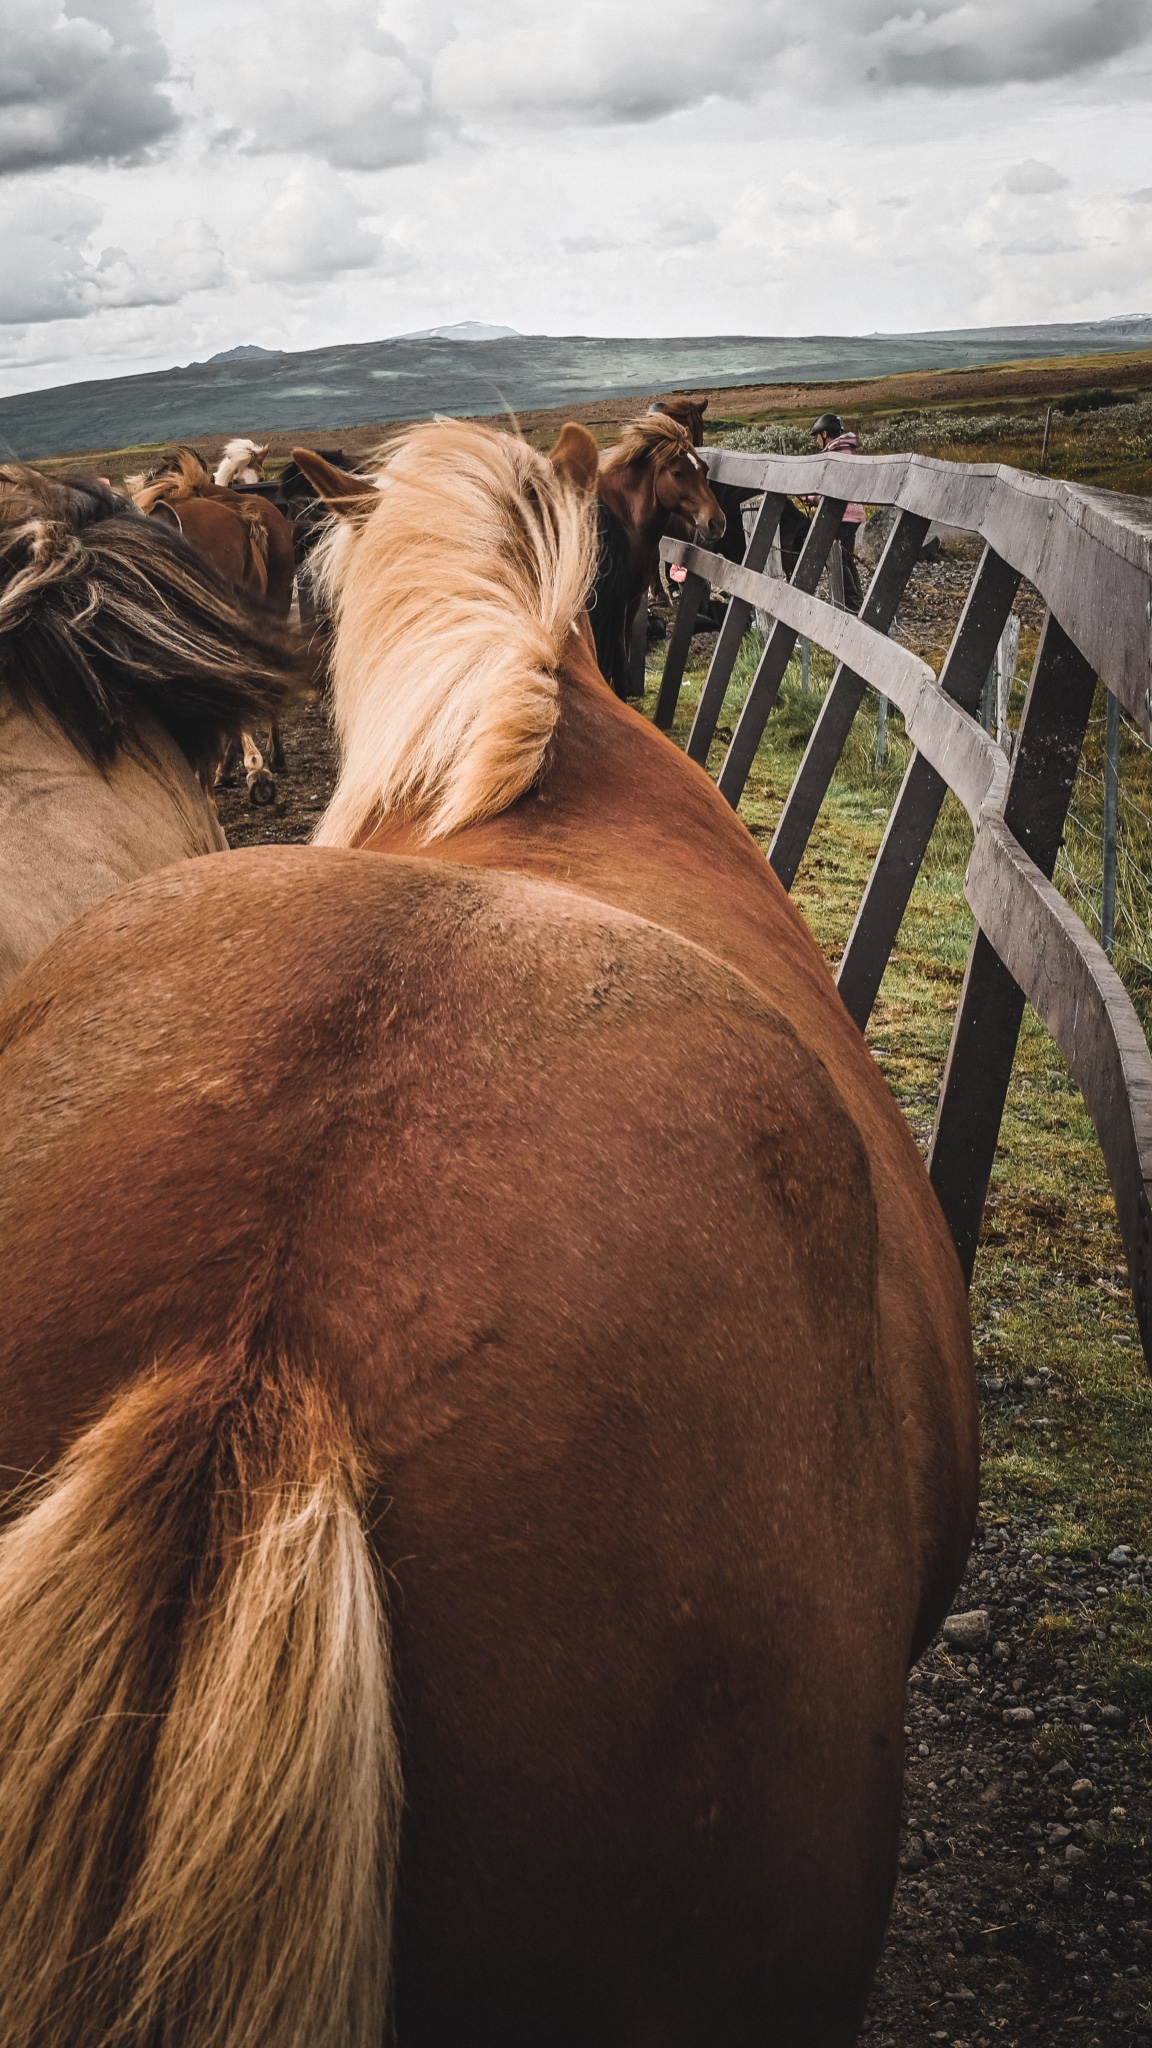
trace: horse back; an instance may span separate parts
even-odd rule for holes
[[[882,1339],[887,1363],[906,1413],[910,1448],[908,1474],[921,1546],[923,1605],[915,1640],[918,1648],[940,1623],[967,1555],[975,1509],[978,1460],[977,1415],[967,1300],[953,1246],[913,1138],[855,1024],[849,1019],[812,934],[750,835],[704,772],[609,691],[574,638],[562,683],[561,714],[545,772],[535,789],[502,815],[423,848],[425,858],[497,867],[556,882],[651,921],[699,947],[758,988],[829,1075],[858,1131],[867,1158],[879,1236]],[[385,823],[365,844],[385,852],[411,845],[403,827]]]

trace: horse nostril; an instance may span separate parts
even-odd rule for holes
[[[710,521],[707,530],[710,538],[719,539],[723,536],[727,523],[725,515],[721,513]]]

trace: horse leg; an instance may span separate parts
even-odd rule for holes
[[[283,745],[281,728],[278,722],[271,722],[269,734],[269,750],[271,766],[274,771],[280,772],[285,769],[286,761]]]
[[[262,806],[272,803],[276,796],[275,782],[265,766],[263,757],[257,746],[253,735],[249,731],[241,734],[242,755],[250,801],[254,806]]]
[[[214,786],[231,786],[235,780],[235,771],[241,755],[241,744],[234,738],[229,738],[225,746],[214,777]]]

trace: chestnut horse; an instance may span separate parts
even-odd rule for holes
[[[520,440],[467,423],[420,425],[384,452],[381,491],[297,456],[344,517],[326,544],[342,774],[315,848],[260,848],[139,882],[56,941],[0,1005],[0,1408],[5,1466],[31,1480],[0,1543],[0,1964],[9,2041],[55,2048],[381,2048],[391,2002],[400,2048],[846,2047],[861,2016],[896,1874],[906,1669],[946,1612],[970,1538],[976,1494],[974,1383],[962,1276],[915,1146],[795,909],[711,782],[604,687],[579,618],[595,564],[594,502]],[[255,987],[242,971],[247,933],[264,940],[269,968]]]
[[[632,694],[629,655],[632,630],[640,603],[659,565],[659,543],[674,521],[711,544],[724,533],[725,515],[709,484],[706,468],[694,451],[688,428],[663,413],[651,413],[627,424],[619,441],[599,457],[597,487],[601,508],[601,559],[590,616],[601,672],[621,698]],[[556,448],[560,460],[580,435],[592,440],[587,430],[568,423]]]
[[[28,467],[0,468],[0,988],[85,907],[146,871],[227,847],[208,788],[225,746],[257,715],[275,715],[304,682],[303,652],[294,636],[228,589],[175,533],[141,517],[129,501],[92,479],[50,480]]]
[[[263,602],[274,618],[287,620],[292,603],[295,563],[291,522],[278,507],[261,496],[238,492],[213,481],[203,459],[191,448],[180,446],[169,451],[152,474],[130,480],[134,499],[141,510],[175,524],[193,546],[231,586]],[[251,733],[243,733],[239,743],[252,802],[271,802],[276,790]],[[285,766],[280,724],[273,720],[270,727],[270,758],[274,770]],[[228,444],[232,450],[254,446],[248,442]]]

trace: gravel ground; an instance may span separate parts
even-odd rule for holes
[[[1083,2043],[1085,2048],[1152,2048],[1147,1974],[1152,1956],[1152,1914],[1145,1763],[1118,1709],[1100,1703],[1080,1677],[1080,1654],[1112,1624],[1097,1618],[1107,1603],[1144,1593],[1152,1580],[1148,1559],[1117,1550],[1075,1559],[1055,1555],[1044,1525],[990,1521],[980,1530],[950,1624],[911,1675],[907,1707],[905,1823],[896,1902],[865,2031],[878,2048],[907,2048],[929,2040],[963,2048],[1028,2041]],[[1011,1385],[985,1381],[985,1399],[1011,1399]]]
[[[950,1626],[913,1672],[908,1695],[906,1795],[901,1877],[864,2036],[878,2048],[912,2048],[928,2041],[963,2048],[1041,2041],[1095,2048],[1152,2048],[1152,1890],[1145,1755],[1116,1709],[1095,1700],[1083,1674],[1118,1602],[1152,1588],[1149,1560],[1119,1552],[1059,1557],[1043,1524],[988,1521],[979,1534],[953,1614],[972,1616],[966,1629]],[[330,732],[320,708],[296,714],[285,727],[286,764],[273,805],[253,809],[242,781],[218,792],[222,822],[233,846],[307,840],[331,792],[335,765]],[[927,657],[945,645],[972,571],[974,555],[965,549],[917,569],[898,635]],[[982,1383],[985,1402],[1014,1404],[1014,1382],[993,1376]],[[1039,625],[1039,603],[1027,588],[1022,594],[1025,630]]]

